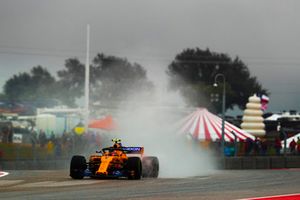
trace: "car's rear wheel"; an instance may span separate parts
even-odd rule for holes
[[[142,163],[140,158],[138,157],[129,157],[127,163],[126,167],[128,171],[128,179],[133,180],[137,180],[141,179],[142,173]]]
[[[148,157],[144,157],[142,161],[143,169],[142,176],[144,177],[157,178],[159,174],[159,161],[157,157],[150,156]]]
[[[87,167],[86,160],[84,156],[76,155],[72,157],[70,167],[70,176],[74,179],[83,179],[84,175],[84,171],[85,171]]]

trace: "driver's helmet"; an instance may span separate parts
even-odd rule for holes
[[[121,148],[122,147],[121,140],[122,139],[112,139],[112,140],[114,143],[113,148]]]

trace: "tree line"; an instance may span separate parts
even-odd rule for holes
[[[242,60],[237,57],[233,59],[226,54],[213,52],[208,49],[202,50],[198,48],[188,48],[177,54],[172,62],[167,66],[166,71],[168,78],[168,88],[172,91],[179,91],[184,98],[187,105],[206,107],[220,111],[221,107],[221,98],[217,101],[212,101],[213,94],[217,94],[217,97],[222,95],[222,84],[226,83],[226,109],[235,107],[244,108],[249,97],[255,93],[269,93],[258,81],[256,77],[252,76],[247,66]],[[55,102],[57,104],[66,105],[71,107],[76,106],[76,99],[80,98],[84,95],[85,73],[85,66],[76,58],[70,58],[65,61],[64,69],[57,71],[57,77],[52,76],[47,69],[41,66],[35,66],[28,72],[23,72],[12,76],[6,81],[0,98],[15,102],[36,102],[41,106],[50,106]],[[142,93],[151,97],[151,93],[155,90],[155,85],[148,79],[146,69],[141,65],[137,63],[131,63],[127,59],[98,53],[93,59],[90,65],[90,102],[100,102],[105,105],[112,104],[118,104],[132,95]],[[213,87],[215,75],[221,72],[226,78],[225,82],[218,80],[220,87]]]

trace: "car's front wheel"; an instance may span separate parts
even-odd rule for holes
[[[128,171],[128,179],[134,180],[138,180],[141,179],[142,173],[142,166],[141,159],[138,157],[129,157],[127,163],[126,167]]]
[[[84,156],[76,155],[72,157],[70,165],[70,176],[74,179],[83,179],[84,175],[84,171],[87,169],[87,165],[86,160]]]

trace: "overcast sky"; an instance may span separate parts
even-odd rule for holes
[[[141,64],[147,69],[150,79],[163,81],[165,69],[172,59],[185,48],[210,48],[212,51],[226,53],[233,57],[238,56],[247,64],[251,72],[271,93],[269,111],[277,111],[295,109],[300,110],[300,83],[299,79],[300,63],[300,11],[300,0],[169,0],[0,0],[0,87],[14,74],[27,71],[34,66],[41,65],[54,74],[58,70],[63,68],[65,59],[72,57],[77,57],[85,63],[86,35],[86,27],[89,23],[91,27],[91,59],[98,52],[128,58],[130,62],[137,62]]]

